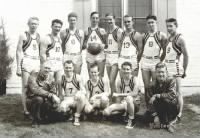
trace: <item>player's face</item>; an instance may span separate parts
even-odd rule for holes
[[[157,26],[157,22],[153,19],[148,19],[147,22],[147,26],[150,31],[155,31]]]
[[[131,17],[125,17],[124,20],[124,24],[127,30],[128,29],[132,29],[133,27],[133,22]]]
[[[115,25],[115,21],[113,17],[114,16],[107,16],[106,19],[107,24],[110,26],[111,26]]]
[[[71,27],[75,27],[76,26],[77,18],[75,17],[70,17],[68,20],[69,24]]]
[[[90,77],[93,79],[98,78],[99,74],[98,67],[96,66],[92,68],[90,68]]]
[[[63,26],[59,23],[54,23],[52,26],[52,31],[54,34],[58,34],[60,31],[62,27]]]
[[[165,67],[161,68],[157,68],[156,71],[156,77],[159,82],[164,82],[166,80],[167,76],[167,71]]]
[[[45,62],[41,69],[42,74],[46,76],[50,73],[51,69],[50,65],[49,64],[45,64]]]
[[[173,34],[176,30],[177,27],[176,26],[173,22],[168,22],[166,23],[167,31],[171,34]]]
[[[67,64],[67,62],[64,66],[65,75],[66,74],[68,74],[73,73],[74,69],[73,64]]]
[[[35,32],[37,29],[39,25],[39,21],[34,19],[31,19],[28,24],[29,28],[31,32]]]
[[[123,66],[122,67],[123,74],[125,77],[129,77],[130,76],[132,71],[130,66],[126,65],[125,65]]]
[[[99,21],[99,14],[93,14],[90,18],[92,26],[93,25],[98,25]]]

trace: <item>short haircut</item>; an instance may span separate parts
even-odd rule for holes
[[[168,18],[170,19],[166,19],[166,23],[171,22],[169,23],[174,23],[176,27],[178,27],[178,23],[176,19],[174,18]]]
[[[29,24],[31,20],[35,20],[39,21],[39,18],[34,16],[29,18],[27,23]]]
[[[92,68],[97,67],[98,68],[98,72],[99,70],[98,64],[99,63],[95,62],[94,63],[90,65],[89,70]]]
[[[122,62],[121,68],[123,68],[123,66],[130,66],[131,70],[132,68],[132,64],[129,62],[124,62],[123,64]]]
[[[98,15],[100,14],[96,11],[95,11],[91,13],[90,16],[91,18],[94,14],[98,14]]]
[[[64,67],[66,64],[72,64],[73,66],[73,64],[72,60],[66,60],[63,64]]]
[[[129,17],[133,20],[133,17],[129,15],[124,15],[124,18]]]
[[[74,17],[78,18],[77,14],[74,12],[72,12],[68,14],[68,20],[70,17]]]
[[[167,67],[165,63],[159,62],[161,63],[157,63],[155,69],[156,67],[156,70],[160,68],[166,68],[167,71]]]
[[[54,23],[58,23],[61,24],[62,27],[63,23],[60,19],[55,19],[53,20],[52,21],[52,25],[53,27]]]
[[[146,18],[146,20],[152,19],[156,21],[157,21],[157,17],[154,15],[148,15]]]
[[[105,16],[105,17],[110,16],[112,16],[115,20],[115,15],[112,13],[107,13]]]

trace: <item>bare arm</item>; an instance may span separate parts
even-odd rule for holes
[[[64,46],[65,48],[64,39],[66,35],[66,30],[64,30],[60,32],[60,37],[62,41],[62,46],[61,44],[62,47],[62,49],[63,55],[65,51],[64,48],[65,50]]]
[[[47,36],[45,37],[41,40],[40,54],[41,66],[46,60],[46,51],[48,46],[51,42],[50,38]]]
[[[143,50],[143,40],[142,42],[143,38],[143,35],[142,35],[137,32],[135,36],[135,38],[137,42],[138,49],[138,53],[137,58],[139,64],[140,61],[142,56]]]
[[[167,38],[166,34],[165,34],[161,32],[161,43],[162,53],[160,59],[160,60],[162,63],[165,58],[166,52],[167,41]]]
[[[85,89],[83,81],[81,77],[80,76],[77,78],[79,81],[79,83],[80,89],[85,96],[86,96],[87,92],[86,94],[86,89]]]
[[[84,31],[80,30],[80,33],[79,31],[81,38],[81,49],[83,49],[84,45],[84,40],[85,38]]]

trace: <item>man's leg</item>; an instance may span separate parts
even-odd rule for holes
[[[114,91],[115,93],[116,91],[116,87],[115,82],[118,72],[118,66],[119,65],[116,64],[112,65],[109,79],[110,79],[111,95],[111,98]]]
[[[98,63],[99,73],[100,78],[101,77],[104,77],[105,63],[105,59],[96,63]]]
[[[180,77],[176,77],[176,88],[178,96],[178,102],[179,108],[179,112],[177,116],[180,120],[181,115],[182,117],[183,104],[184,106],[183,96],[181,90],[181,78]]]
[[[80,74],[81,72],[82,64],[74,64],[74,71],[76,74]]]
[[[30,75],[28,72],[24,71],[22,71],[22,103],[25,117],[26,115],[26,118],[28,114],[29,116],[29,113],[27,109],[26,102],[27,95],[25,94],[27,93],[28,79]]]
[[[117,114],[121,112],[125,111],[125,107],[124,104],[120,103],[115,103],[111,105],[104,109],[103,114],[105,116],[109,116]]]

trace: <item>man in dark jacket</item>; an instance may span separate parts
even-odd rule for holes
[[[41,67],[40,71],[38,72],[32,71],[28,80],[27,102],[27,107],[28,105],[32,118],[33,118],[32,123],[32,127],[38,127],[41,120],[41,116],[43,112],[43,116],[48,115],[48,111],[51,110],[56,110],[59,105],[60,101],[56,93],[56,89],[53,77],[50,73],[50,71],[51,65],[47,62],[45,62]]]
[[[176,90],[176,83],[175,79],[167,77],[167,69],[165,64],[163,63],[158,63],[156,66],[156,80],[151,83],[150,84],[148,88],[149,103],[149,107],[151,111],[152,119],[152,125],[157,128],[158,127],[165,125],[168,131],[170,132],[174,132],[173,125],[176,119],[176,117],[178,113],[178,106]]]

